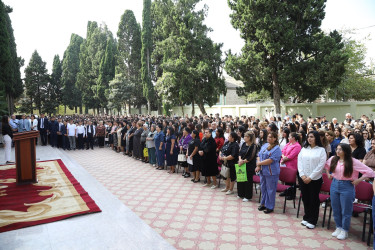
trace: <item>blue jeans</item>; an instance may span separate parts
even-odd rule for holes
[[[279,175],[271,175],[273,176],[268,175],[264,175],[260,172],[260,179],[261,193],[262,195],[260,204],[265,206],[268,209],[274,209],[276,196],[277,184],[279,179]]]
[[[156,153],[155,148],[155,147],[151,148],[148,148],[149,162],[151,164],[156,164],[156,158],[155,151]]]
[[[355,198],[355,190],[354,186],[350,181],[346,181],[333,179],[330,190],[330,196],[333,213],[334,220],[337,228],[341,228],[347,232],[349,231],[351,219],[353,208],[353,202]]]

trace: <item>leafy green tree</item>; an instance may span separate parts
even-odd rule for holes
[[[359,101],[363,101],[375,99],[374,79],[370,77],[373,73],[371,67],[366,65],[365,59],[367,51],[365,44],[361,41],[357,41],[352,39],[345,38],[344,41],[344,47],[341,52],[347,54],[349,57],[347,64],[345,66],[346,71],[343,76],[343,79],[341,83],[329,89],[328,93],[328,97],[331,99],[342,101],[354,100]],[[351,31],[345,31],[344,34],[350,35]]]
[[[216,103],[220,94],[226,92],[225,82],[222,76],[223,61],[221,58],[222,53],[221,50],[222,44],[215,44],[207,35],[210,29],[203,24],[204,19],[207,14],[207,6],[200,10],[195,9],[200,0],[164,1],[159,1],[155,1],[152,9],[155,26],[154,38],[155,46],[153,53],[153,60],[155,64],[157,82],[156,87],[159,95],[162,97],[164,105],[178,105],[197,104],[202,113],[206,113],[204,107],[205,103],[211,106]]]
[[[280,99],[285,95],[297,95],[301,101],[313,101],[329,87],[339,83],[345,70],[344,66],[347,60],[347,56],[341,52],[343,45],[340,34],[335,31],[326,36],[320,29],[321,23],[325,15],[324,9],[326,0],[311,0],[286,2],[275,0],[258,0],[254,1],[240,0],[228,0],[229,7],[232,9],[231,20],[233,26],[240,31],[242,38],[246,41],[241,54],[235,55],[229,51],[226,63],[226,69],[229,75],[243,82],[245,87],[239,90],[240,94],[247,93],[255,91],[259,93],[262,89],[269,91],[273,97],[276,113],[281,114]]]
[[[77,75],[79,71],[80,62],[79,55],[80,51],[80,47],[83,42],[83,38],[76,34],[72,34],[69,45],[65,51],[62,63],[62,104],[65,105],[65,114],[66,112],[66,105],[71,109],[75,108],[77,114],[77,107],[82,107],[82,98],[81,94],[76,85],[76,81]]]
[[[129,85],[124,88],[131,91],[131,96],[125,95],[130,98],[124,101],[139,108],[139,114],[141,111],[141,106],[146,103],[146,101],[143,95],[141,76],[141,49],[142,45],[140,24],[136,21],[133,11],[129,10],[125,10],[124,14],[121,17],[117,34],[118,40],[118,54],[116,74],[121,74],[121,77],[126,79],[123,83]]]
[[[116,74],[115,78],[109,82],[109,88],[106,93],[107,94],[108,102],[108,107],[112,109],[117,109],[118,112],[120,112],[124,106],[124,108],[126,107],[126,103],[132,98],[132,94],[134,87],[134,83],[130,82],[128,78],[127,77],[120,73],[121,74]]]
[[[34,106],[40,113],[42,112],[43,104],[45,101],[47,87],[49,80],[49,76],[46,67],[46,63],[42,59],[36,50],[33,53],[29,63],[25,70],[25,80],[24,78],[26,89],[26,96],[30,101],[31,107],[29,107],[30,113],[33,113]]]
[[[154,87],[151,81],[152,76],[151,75],[152,68],[151,65],[152,43],[151,17],[151,0],[143,0],[143,11],[142,34],[142,48],[141,53],[142,71],[142,75],[143,95],[146,97],[148,105],[148,114],[152,113],[151,112],[151,102],[155,95],[154,91]]]

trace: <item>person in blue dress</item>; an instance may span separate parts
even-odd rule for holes
[[[262,197],[260,205],[258,208],[259,211],[262,211],[267,214],[272,213],[274,209],[275,203],[277,184],[279,179],[280,169],[280,161],[282,153],[278,144],[278,136],[276,132],[270,132],[267,137],[267,143],[262,146],[260,152],[259,152],[255,171],[260,173],[260,179],[261,191]]]
[[[159,166],[155,169],[160,170],[164,169],[165,159],[165,144],[164,146],[165,136],[163,130],[163,126],[160,124],[159,123],[156,127],[156,132],[154,136],[154,138],[156,153],[157,166]]]
[[[166,136],[165,141],[166,141],[166,145],[165,149],[166,155],[167,166],[170,166],[170,171],[167,173],[175,173],[175,166],[177,165],[178,155],[178,148],[177,137],[176,137],[174,128],[171,126],[169,127],[168,127]]]

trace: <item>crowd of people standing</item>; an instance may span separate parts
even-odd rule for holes
[[[335,118],[328,122],[325,117],[309,117],[306,121],[302,114],[282,117],[271,117],[261,120],[254,117],[242,117],[203,115],[192,117],[174,117],[138,115],[126,116],[95,116],[85,115],[46,117],[42,114],[37,118],[23,115],[21,119],[3,117],[3,134],[6,147],[6,162],[11,163],[7,154],[13,133],[34,130],[40,131],[40,142],[44,147],[49,142],[52,147],[59,147],[65,150],[78,150],[108,147],[117,152],[149,164],[157,170],[167,169],[169,174],[174,174],[179,166],[183,169],[182,176],[196,183],[203,181],[203,186],[218,189],[218,178],[225,178],[225,187],[221,191],[227,195],[233,195],[236,182],[238,198],[246,202],[252,201],[253,192],[253,175],[259,175],[262,198],[258,210],[268,214],[274,212],[277,185],[279,181],[280,169],[284,167],[297,170],[298,184],[293,185],[295,192],[281,193],[291,199],[295,199],[297,186],[300,189],[305,213],[301,224],[309,229],[314,229],[317,224],[320,204],[319,194],[323,181],[323,171],[332,180],[331,191],[331,204],[337,229],[332,235],[342,240],[347,239],[355,196],[354,187],[362,181],[372,182],[375,175],[375,150],[374,121],[364,115],[355,121],[349,112],[341,123]],[[247,180],[237,180],[238,166],[245,165]]]

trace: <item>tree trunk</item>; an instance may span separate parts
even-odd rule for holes
[[[75,113],[77,113],[77,106],[75,106],[74,109],[75,109]]]
[[[273,93],[274,103],[276,115],[280,115],[281,114],[281,110],[280,99],[281,99],[280,92],[280,87],[278,81],[276,70],[275,68],[272,73],[272,77]]]
[[[201,102],[198,102],[197,104],[202,114],[205,115],[206,113],[204,106],[205,105]]]
[[[82,114],[83,113],[82,109],[83,110],[82,104],[79,108],[79,114]]]
[[[88,107],[86,105],[85,107],[84,111],[85,109],[84,113],[87,114],[88,114]],[[81,114],[81,111],[80,112]]]
[[[148,115],[152,114],[151,113],[151,104],[150,100],[147,100],[148,111]]]
[[[184,105],[181,105],[182,115],[184,118]]]
[[[138,108],[138,112],[140,116],[142,113],[142,105],[139,105]]]
[[[193,99],[192,101],[192,117],[196,116],[195,115],[195,103]]]
[[[66,115],[66,109],[67,109],[65,104],[64,107],[64,115]]]

